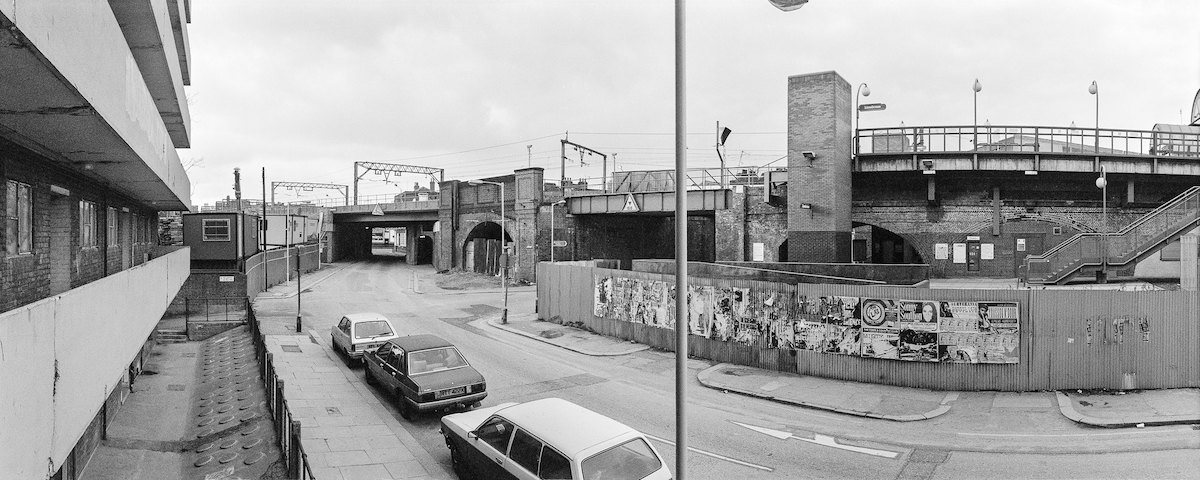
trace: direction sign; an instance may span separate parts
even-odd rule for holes
[[[866,104],[859,105],[859,111],[877,111],[886,110],[886,104],[880,103],[872,103]]]
[[[556,240],[552,242],[552,246],[555,247],[563,247],[567,246],[567,241],[563,240]]]

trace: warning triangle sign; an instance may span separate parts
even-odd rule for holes
[[[624,212],[637,212],[641,210],[632,194],[627,194],[625,203],[621,211]]]
[[[371,213],[371,215],[378,216],[383,216],[384,212],[381,206],[382,205],[376,204]]]

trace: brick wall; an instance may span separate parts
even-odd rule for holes
[[[130,246],[130,237],[123,237],[117,246],[109,247],[107,227],[108,208],[126,209],[145,221],[155,213],[126,197],[91,181],[56,162],[49,161],[0,138],[0,211],[7,211],[7,179],[30,185],[32,194],[33,253],[12,256],[0,252],[0,311],[6,311],[91,282],[122,270],[121,250],[133,248],[134,265],[141,263],[156,238]],[[79,236],[79,200],[95,202],[97,211],[96,246],[80,248]],[[7,229],[0,227],[0,245],[6,242]],[[60,195],[64,188],[70,195]],[[53,185],[59,193],[51,191]]]
[[[850,262],[851,194],[850,146],[851,140],[851,86],[835,71],[788,77],[788,166],[789,172],[788,195],[789,260],[811,262]],[[815,153],[811,161],[802,154],[807,151]],[[811,208],[800,208],[805,203]]]

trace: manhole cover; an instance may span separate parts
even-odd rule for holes
[[[281,349],[285,352],[297,353],[301,353],[301,348],[297,345],[280,345]]]
[[[166,387],[168,391],[184,391],[185,389],[185,385],[181,384],[170,384]]]

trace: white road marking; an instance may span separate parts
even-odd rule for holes
[[[1045,437],[1049,438],[1060,437],[1080,437],[1103,436],[1112,436],[1142,434],[1157,434],[1189,431],[1191,428],[1180,428],[1182,429],[1160,430],[1136,430],[1124,432],[1100,433],[1074,434],[1022,434],[1018,433],[1006,434],[982,433],[965,433],[959,432],[958,435],[969,436],[1013,437]]]
[[[730,422],[735,424],[754,431],[782,440],[793,439],[824,446],[875,456],[886,458],[896,458],[900,454],[897,452],[839,444],[836,439],[827,435],[815,434],[813,439],[808,439],[796,436],[789,432],[777,430],[736,422]]]
[[[768,467],[751,463],[714,453],[694,448],[695,447],[688,447],[688,450],[696,453],[732,463],[760,470],[768,472],[774,472],[773,468]],[[646,437],[672,446],[677,445],[672,441],[648,434],[643,433]]]

